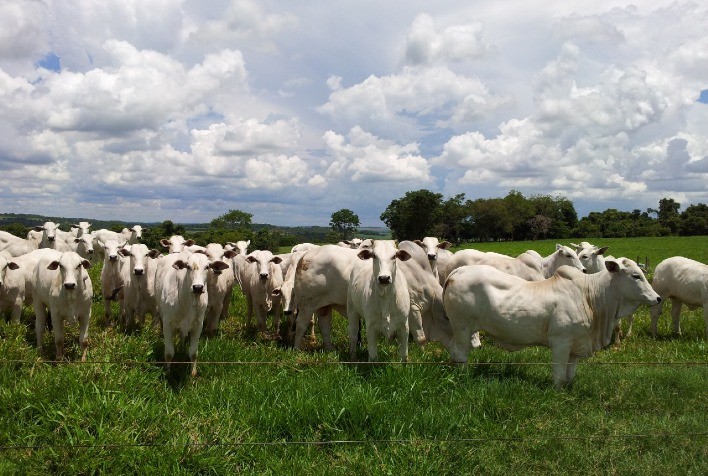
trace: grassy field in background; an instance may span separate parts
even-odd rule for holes
[[[80,364],[76,326],[67,331],[68,364],[39,362],[35,345],[31,310],[25,310],[23,325],[0,324],[0,474],[143,474],[445,474],[707,474],[708,470],[708,352],[701,309],[682,312],[683,336],[671,336],[667,305],[655,340],[650,334],[648,308],[637,311],[633,336],[581,363],[571,391],[553,390],[549,350],[535,347],[511,354],[488,344],[472,352],[467,369],[448,365],[449,354],[437,343],[410,348],[410,365],[397,364],[394,344],[380,344],[382,365],[341,364],[348,359],[346,325],[342,316],[334,316],[334,352],[323,352],[320,340],[308,342],[306,351],[292,351],[272,336],[244,328],[245,304],[242,294],[235,291],[228,319],[222,322],[220,336],[200,341],[198,376],[191,379],[187,365],[177,365],[167,374],[162,367],[162,336],[151,327],[129,334],[103,327],[103,303],[95,298],[88,363]],[[708,237],[586,240],[610,248],[610,254],[650,260],[650,270],[665,257],[682,255],[708,263]],[[531,248],[546,256],[555,249],[555,241],[472,244],[474,248],[515,255]],[[54,356],[52,333],[46,333],[40,356],[47,361]],[[97,266],[90,270],[96,290],[100,272]],[[366,361],[366,351],[362,348],[358,359]],[[183,349],[175,359],[187,360]]]

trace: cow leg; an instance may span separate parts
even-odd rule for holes
[[[251,295],[250,294],[246,294],[246,305],[247,309],[246,322],[246,328],[250,328],[252,320],[254,310],[253,307],[253,300]]]
[[[218,306],[214,307],[207,307],[206,316],[206,322],[205,331],[207,336],[212,336],[216,334],[218,327],[220,316],[220,309],[217,309]]]
[[[350,308],[347,313],[348,315],[348,337],[349,341],[350,361],[356,361],[357,337],[359,333],[360,321],[360,316],[354,310]]]
[[[680,316],[682,304],[680,300],[675,298],[671,298],[671,305],[672,303],[671,312],[672,322],[673,328],[673,332],[681,336],[680,321]]]
[[[408,325],[403,324],[396,332],[396,336],[398,345],[398,356],[403,363],[407,362],[408,358],[408,336],[409,332]]]
[[[111,327],[112,325],[111,299],[104,296],[104,316],[105,324],[107,327]]]
[[[654,338],[656,338],[657,334],[657,330],[658,320],[660,316],[662,309],[663,305],[663,302],[650,307],[651,325],[651,331]]]
[[[309,325],[313,310],[304,307],[299,309],[296,317],[295,324],[295,333],[294,337],[293,346],[296,349],[301,349],[302,341]]]
[[[203,325],[203,321],[196,318],[194,323],[193,323],[189,338],[190,338],[188,354],[189,354],[189,358],[192,364],[191,374],[193,377],[197,375],[197,359],[198,347],[201,331]]]
[[[626,317],[627,323],[628,324],[627,331],[624,337],[630,337],[632,333],[633,322],[634,318],[634,314],[630,314],[630,315]]]
[[[90,317],[90,311],[88,315],[80,315],[78,320],[79,322],[79,342],[82,348],[82,355],[81,360],[82,362],[86,361],[87,351],[89,343],[88,337],[88,333]]]
[[[708,303],[704,299],[703,306],[703,310],[705,329],[706,335],[706,339],[708,339]]]
[[[35,318],[35,328],[37,347],[38,353],[42,354],[41,353],[42,343],[43,334],[45,329],[46,323],[46,308],[42,302],[35,298],[34,300]]]
[[[452,361],[458,363],[467,363],[469,351],[472,346],[472,329],[464,325],[452,325],[452,331],[453,333],[449,351]]]
[[[254,308],[256,314],[257,326],[259,331],[264,333],[266,332],[266,328],[267,310],[258,305]]]
[[[567,380],[568,366],[570,359],[570,346],[563,344],[552,344],[551,349],[552,355],[553,378],[556,389],[562,389],[568,386],[570,382]]]
[[[367,336],[367,344],[369,356],[369,362],[376,362],[378,359],[378,340],[379,334],[378,332],[370,322],[365,319],[366,330]],[[407,334],[406,337],[407,340]]]
[[[58,309],[50,309],[52,326],[53,326],[54,339],[56,351],[56,360],[60,362],[63,358],[64,344],[64,340],[63,317]]]
[[[566,379],[570,386],[573,382],[577,368],[577,363],[579,359],[578,355],[570,354],[568,361],[568,364],[566,370]]]
[[[332,311],[332,307],[328,307],[323,311],[318,312],[318,323],[322,337],[324,346],[327,351],[333,351],[334,347],[332,343],[331,332]]]
[[[14,304],[12,309],[11,318],[11,322],[15,324],[19,324],[20,322],[21,315],[22,309],[22,299],[18,298],[16,302]]]
[[[174,348],[174,330],[171,325],[166,325],[163,322],[163,326],[164,346],[165,347],[164,354],[164,358],[166,369],[169,370],[171,365],[171,361],[174,356],[175,349]]]
[[[228,317],[229,306],[231,301],[232,292],[231,288],[226,294],[223,301],[220,311],[219,316],[219,321],[224,320]]]
[[[420,308],[417,304],[412,304],[410,308],[410,312],[407,318],[409,331],[411,336],[416,343],[418,345],[422,347],[427,341],[422,318],[422,312]]]

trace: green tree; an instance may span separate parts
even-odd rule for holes
[[[164,238],[168,238],[173,235],[185,235],[185,230],[184,226],[175,224],[170,220],[165,220],[160,225],[154,226],[145,231],[144,230],[142,242],[146,244],[150,248],[154,248],[160,250],[164,249],[160,243],[160,240]]]
[[[210,226],[216,228],[222,228],[228,230],[251,230],[252,221],[252,214],[238,210],[231,209],[226,213],[214,219],[210,222]]]
[[[693,236],[708,235],[708,205],[702,203],[691,205],[680,215],[680,234],[684,236]]]
[[[677,234],[680,226],[680,215],[679,213],[680,205],[681,204],[670,198],[662,198],[659,203],[658,216],[658,221],[660,225],[669,229],[670,229],[672,234]]]
[[[416,191],[406,192],[404,197],[393,200],[379,217],[387,226],[391,230],[393,238],[399,240],[408,240],[421,239],[428,235],[433,234],[436,226],[440,221],[440,217],[442,205],[442,194],[432,192],[428,190],[423,189]]]
[[[360,225],[359,216],[349,209],[342,209],[335,212],[331,215],[331,220],[329,224],[332,230],[332,234],[331,236],[335,241],[348,240],[354,237],[357,229]]]

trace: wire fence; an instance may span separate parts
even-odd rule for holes
[[[34,451],[51,449],[58,450],[90,449],[115,450],[134,448],[200,448],[223,447],[227,448],[248,447],[291,447],[295,446],[304,447],[385,445],[429,445],[454,444],[471,445],[487,443],[518,443],[548,441],[591,441],[664,439],[695,439],[708,437],[708,432],[691,432],[681,433],[651,432],[653,433],[631,434],[575,435],[538,435],[519,437],[501,437],[489,436],[470,438],[433,438],[345,440],[257,441],[253,442],[245,441],[181,442],[165,443],[74,444],[18,445],[0,445],[0,451]]]
[[[553,365],[552,361],[538,362],[521,362],[491,361],[471,362],[464,364],[449,362],[427,361],[408,362],[394,361],[376,361],[372,362],[366,361],[208,361],[197,360],[197,365],[240,366],[306,367],[311,366],[412,366],[434,366],[458,368],[464,365],[475,366],[496,366],[500,365],[523,366],[544,366]],[[25,365],[45,364],[50,365],[122,365],[126,366],[155,365],[166,365],[168,362],[156,360],[103,360],[93,361],[47,360],[39,359],[33,360],[11,359],[0,360],[0,365],[16,364]],[[592,362],[580,361],[576,365],[583,366],[708,366],[708,361],[620,361]],[[168,363],[175,365],[183,365],[192,364],[191,361],[173,361]]]

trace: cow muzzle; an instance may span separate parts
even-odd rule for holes
[[[378,279],[379,284],[386,285],[391,284],[392,282],[392,277],[389,275],[380,275],[379,274]]]
[[[269,273],[260,273],[260,275],[259,276],[262,281],[267,281],[269,277]]]
[[[144,270],[142,269],[136,269],[138,268],[134,269],[134,274],[137,276],[142,276],[144,274]]]
[[[192,285],[192,289],[193,293],[198,294],[202,294],[204,291],[204,286],[200,284],[194,284],[196,285]]]
[[[64,283],[64,288],[67,290],[74,290],[76,287],[76,283]]]
[[[436,260],[437,256],[436,254],[429,254],[427,255],[429,260]]]

